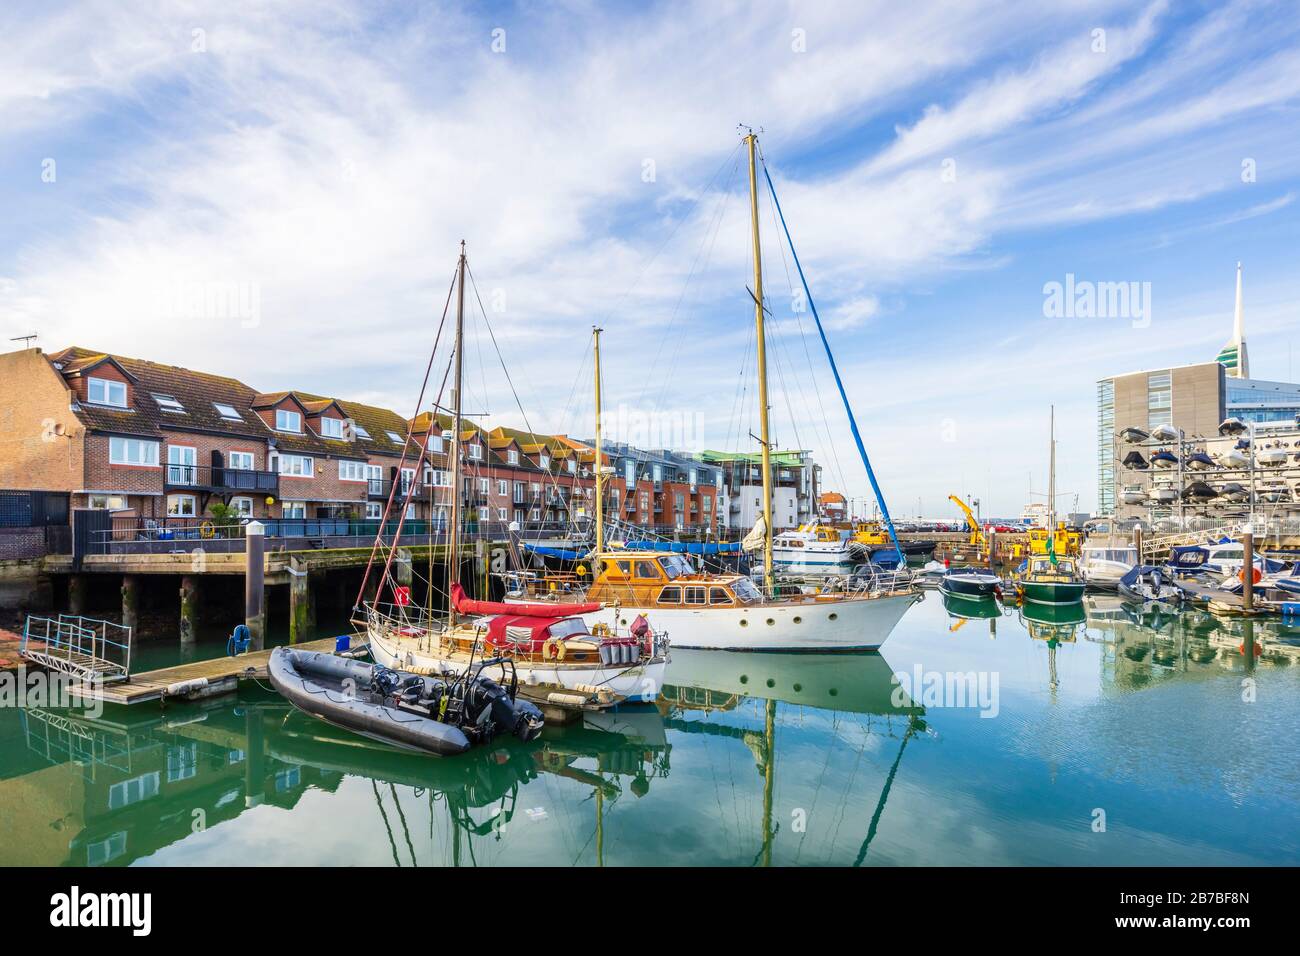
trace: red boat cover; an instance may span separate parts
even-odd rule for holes
[[[525,648],[533,652],[539,651],[550,636],[550,627],[555,622],[554,618],[500,615],[492,619],[488,625],[488,642],[497,647],[512,646]]]
[[[604,605],[599,602],[592,602],[576,604],[540,604],[534,603],[520,604],[472,600],[466,596],[462,586],[458,583],[453,583],[451,589],[451,600],[457,613],[464,614],[505,615],[520,617],[551,619],[572,617],[601,610]]]

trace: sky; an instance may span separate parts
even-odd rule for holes
[[[876,473],[894,515],[958,516],[948,494],[981,498],[983,515],[1015,516],[1047,489],[1050,408],[1055,407],[1059,509],[1096,507],[1096,381],[1109,375],[1213,359],[1231,331],[1236,262],[1243,262],[1246,332],[1254,378],[1300,378],[1300,5],[1295,2],[817,3],[380,3],[18,2],[0,7],[0,341],[34,333],[47,351],[75,345],[234,376],[263,391],[296,388],[413,412],[463,238],[473,279],[467,311],[465,408],[487,422],[591,437],[591,326],[600,325],[607,436],[649,444],[756,450],[758,425],[748,183],[739,123],[754,128]],[[823,484],[860,499],[871,491],[769,197],[759,204],[774,440],[809,449],[824,466]],[[1097,310],[1051,308],[1052,283],[1123,283],[1128,296]]]

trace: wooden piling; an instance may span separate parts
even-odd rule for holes
[[[199,594],[199,580],[197,576],[186,575],[181,578],[180,599],[180,624],[179,629],[182,648],[191,647],[196,643]]]
[[[309,573],[297,559],[291,559],[289,569],[290,625],[290,643],[294,644],[311,638],[315,622],[314,602]]]
[[[1249,613],[1253,608],[1254,570],[1254,546],[1253,535],[1252,531],[1247,531],[1242,535],[1243,555],[1242,580],[1243,584],[1242,596],[1243,600],[1243,608]]]
[[[122,624],[134,633],[138,631],[139,615],[139,575],[124,575],[121,587],[122,613]]]
[[[80,616],[85,615],[87,606],[86,595],[88,580],[85,574],[71,574],[68,579],[68,610],[71,615]]]
[[[266,616],[265,609],[265,525],[254,520],[245,527],[245,538],[246,558],[245,621],[250,633],[250,650],[260,650],[264,649]]]

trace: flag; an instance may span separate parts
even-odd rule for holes
[[[1050,533],[1047,544],[1047,548],[1050,559],[1050,563],[1055,568],[1058,564],[1058,558],[1055,549],[1055,535]]]
[[[411,605],[411,590],[409,586],[394,586],[394,599],[397,606],[404,607]]]

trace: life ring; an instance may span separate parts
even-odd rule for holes
[[[212,521],[206,520],[200,524],[199,528],[200,536],[204,539],[212,539],[215,535],[215,527]]]
[[[1261,580],[1262,576],[1260,569],[1257,566],[1251,565],[1252,577],[1252,583],[1257,583]],[[1246,576],[1246,569],[1244,565],[1238,576],[1244,584]]]
[[[543,645],[543,659],[549,661],[562,662],[565,658],[566,649],[565,645],[561,639],[552,637],[546,640]]]

